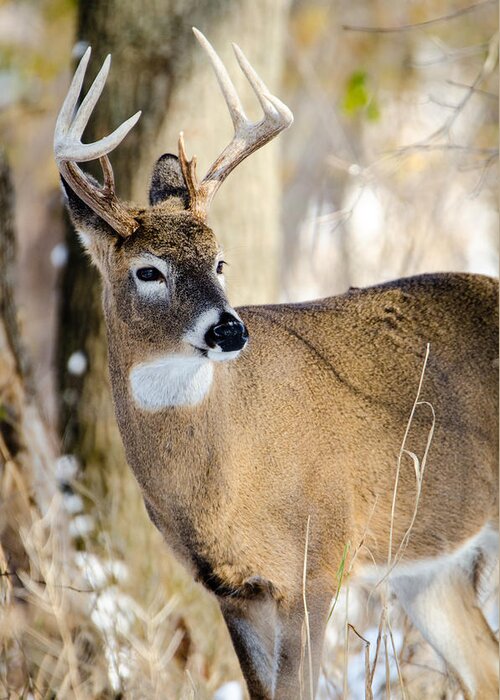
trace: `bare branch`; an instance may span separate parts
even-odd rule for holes
[[[467,84],[452,80],[453,79],[447,79],[446,82],[449,85],[460,88],[465,89],[489,99],[493,100],[496,103],[498,103],[499,95],[495,94],[479,88]]]
[[[56,588],[62,589],[69,590],[80,593],[96,593],[95,589],[82,589],[69,584],[57,584],[51,583],[50,585]],[[18,578],[18,574],[14,571],[15,572],[7,571],[0,571],[0,577]],[[34,583],[40,585],[47,585],[47,581],[40,579],[34,579],[30,577],[30,580]]]
[[[482,1],[458,10],[454,12],[435,18],[416,23],[401,25],[397,27],[374,27],[350,25],[342,25],[342,29],[346,31],[353,31],[369,33],[394,33],[410,31],[447,21],[463,15],[468,14],[488,5],[496,4],[496,0],[482,0]]]

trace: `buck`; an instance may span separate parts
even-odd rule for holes
[[[109,56],[80,106],[76,108],[91,50],[83,56],[57,120],[54,149],[73,223],[101,275],[113,397],[127,459],[140,486],[149,515],[173,551],[219,601],[252,700],[310,698],[316,693],[324,631],[342,562],[353,578],[386,580],[409,617],[451,669],[467,698],[498,697],[498,644],[477,603],[478,587],[494,565],[497,546],[497,284],[491,279],[473,274],[435,274],[403,279],[308,303],[232,308],[224,291],[222,250],[206,221],[211,201],[223,181],[241,161],[292,124],[292,112],[269,91],[236,45],[235,54],[265,113],[258,123],[249,122],[222,62],[203,35],[194,31],[212,64],[234,125],[234,137],[199,182],[194,158],[188,159],[181,133],[177,155],[163,154],[153,170],[147,209],[119,201],[108,156],[138,121],[139,112],[97,143],[82,144],[81,136],[107,79]],[[75,164],[100,158],[105,182],[101,185]]]

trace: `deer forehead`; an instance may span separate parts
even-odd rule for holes
[[[127,259],[136,258],[141,255],[147,254],[175,262],[191,265],[195,267],[201,263],[207,263],[212,265],[219,252],[220,248],[212,230],[187,212],[173,214],[154,208],[143,213],[139,218],[140,226],[134,234],[122,244],[121,249],[122,255]]]

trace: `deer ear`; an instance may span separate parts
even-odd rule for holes
[[[158,204],[171,197],[176,197],[180,198],[185,208],[189,207],[189,194],[184,179],[179,159],[175,155],[167,153],[162,155],[157,161],[153,171],[149,193],[149,200],[151,206]]]
[[[67,208],[76,230],[88,234],[96,233],[116,237],[118,236],[117,232],[92,209],[76,194],[68,183],[60,176],[61,186]],[[91,175],[86,175],[87,178],[95,187],[99,187],[99,183]]]
[[[114,229],[100,217],[84,202],[76,195],[66,181],[61,176],[61,186],[70,217],[80,240],[94,264],[102,271],[103,267],[102,263],[108,252],[110,243],[116,244],[120,237]],[[98,183],[87,174],[88,179],[98,187]]]

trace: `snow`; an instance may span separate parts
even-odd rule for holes
[[[92,532],[94,528],[95,524],[94,519],[89,515],[78,515],[70,521],[69,526],[69,532],[72,537],[84,537]]]
[[[80,513],[83,509],[83,500],[78,494],[74,493],[63,493],[63,502],[65,510],[70,514],[75,514]]]
[[[87,359],[85,354],[81,351],[78,351],[71,354],[67,362],[67,368],[69,373],[76,376],[80,376],[84,374],[87,368]]]
[[[243,700],[243,691],[242,687],[240,683],[236,681],[230,681],[221,686],[216,692],[214,696],[214,700]]]
[[[68,482],[75,478],[79,469],[78,459],[73,455],[67,454],[60,457],[56,460],[55,469],[57,481]]]
[[[68,250],[67,245],[61,242],[55,245],[52,249],[50,255],[51,264],[52,264],[54,268],[59,269],[65,266],[67,262],[68,258]]]

